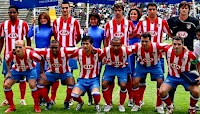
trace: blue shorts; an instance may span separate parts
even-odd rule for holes
[[[48,81],[53,82],[54,82],[59,79],[62,81],[60,82],[64,82],[67,78],[72,77],[73,77],[72,73],[68,72],[62,74],[58,73],[45,72],[46,76]]]
[[[69,60],[69,65],[71,69],[71,70],[78,69],[77,62],[77,60],[70,58],[69,58],[68,62]]]
[[[133,78],[137,77],[144,78],[146,77],[147,73],[150,73],[151,74],[151,78],[152,80],[159,79],[164,79],[164,76],[160,62],[153,66],[145,67],[147,66],[141,65],[141,64],[137,62],[135,74],[134,74]]]
[[[169,74],[164,82],[165,83],[173,87],[173,88],[177,88],[178,85],[183,85],[185,89],[186,91],[189,86],[190,86],[188,82],[186,82],[183,78],[179,77],[181,78],[178,78],[170,75]]]
[[[7,73],[7,68],[5,58],[3,61],[3,65],[2,68],[3,66],[2,70],[2,74],[5,76]],[[11,67],[13,64],[13,62],[11,62]]]
[[[127,70],[127,74],[132,74],[131,67],[131,60],[129,55],[127,62],[128,60]]]
[[[36,80],[37,79],[37,75],[36,68],[33,68],[33,69],[25,71],[19,72],[13,69],[11,71],[11,77],[14,81],[15,80],[19,81],[21,78],[26,77],[27,80],[34,79]]]
[[[37,62],[36,66],[37,76],[40,76],[40,71],[41,67],[40,66],[40,62]],[[48,67],[48,64],[45,60],[44,68],[44,72],[46,72]]]
[[[77,82],[74,87],[80,88],[83,92],[84,94],[87,90],[92,91],[92,89],[96,88],[100,88],[100,81],[99,77],[95,77],[97,78],[88,79],[80,78],[77,79]]]
[[[124,82],[127,83],[127,74],[128,68],[127,67],[123,68],[119,68],[113,67],[109,65],[106,65],[105,68],[103,76],[102,81],[106,80],[107,81],[114,82],[114,77],[117,76],[118,77],[118,81],[120,82]]]
[[[165,66],[164,68],[165,64],[164,58],[160,58],[161,66],[164,74],[165,72]]]

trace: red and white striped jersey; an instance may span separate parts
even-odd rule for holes
[[[71,17],[68,18],[67,21],[64,20],[62,16],[60,17],[55,20],[54,19],[53,26],[53,30],[55,38],[56,39],[62,44],[62,47],[74,47],[76,45],[76,41],[79,37],[76,36],[80,36],[81,28],[79,23],[75,18]]]
[[[145,32],[149,32],[150,33],[152,37],[151,36],[151,41],[154,42],[162,43],[163,42],[162,40],[163,32],[167,33],[165,34],[171,33],[171,32],[168,25],[167,21],[162,19],[158,17],[154,22],[155,23],[151,23],[149,19],[147,17],[146,20],[142,21],[139,21],[137,25],[135,31],[134,29],[135,34],[139,34],[140,35]]]
[[[119,51],[119,54],[117,55],[115,55],[112,48],[110,47],[112,46],[107,46],[109,47],[104,48],[103,52],[101,56],[102,61],[108,65],[115,67],[120,68],[126,67],[128,64],[127,60],[128,58],[128,54],[129,56],[132,52],[131,48],[123,46],[121,48]]]
[[[137,61],[142,65],[149,67],[150,66],[156,65],[160,59],[160,54],[163,49],[167,44],[156,43],[152,42],[151,45],[148,50],[146,50],[142,47],[141,43],[138,43],[131,46],[133,53],[137,54],[138,58],[137,56]]]
[[[122,44],[127,45],[128,45],[129,35],[133,33],[134,27],[133,23],[131,21],[124,18],[123,19],[121,22],[121,24],[117,24],[116,20],[114,19],[110,21],[107,24],[106,22],[105,29],[105,40],[107,40],[108,44],[109,46],[111,41],[114,37],[120,37],[121,39]]]
[[[9,63],[13,61],[14,64],[12,66],[13,70],[14,68],[15,70],[20,72],[29,70],[33,69],[36,65],[36,62],[33,61],[37,61],[38,62],[42,60],[42,57],[35,52],[34,50],[26,49],[23,58],[21,58],[17,56],[11,51],[7,54],[6,55],[5,59],[7,63]]]
[[[71,72],[71,70],[69,66],[68,60],[70,55],[74,53],[74,51],[78,48],[73,47],[75,48],[66,48],[62,47],[61,49],[60,47],[59,53],[57,57],[54,57],[51,50],[49,49],[51,48],[44,49],[46,48],[38,48],[34,49],[37,53],[41,55],[47,62],[49,66],[49,69],[48,67],[47,72],[58,73],[63,74],[61,73]]]
[[[168,65],[168,71],[169,75],[174,76],[179,78],[181,73],[181,72],[190,71],[191,61],[195,60],[196,58],[194,54],[192,54],[194,53],[190,51],[186,51],[185,48],[180,55],[176,56],[173,50],[173,47],[171,46],[169,46],[164,49],[164,50],[166,54],[166,57]]]
[[[88,57],[83,49],[78,49],[72,56],[71,54],[71,58],[74,58],[78,60],[79,61],[80,71],[79,78],[83,78],[88,79],[94,78],[98,76],[99,76],[100,70],[100,66],[99,62],[102,51],[100,49],[96,49],[95,48],[96,52],[95,54],[92,54],[89,56]]]
[[[26,35],[27,35],[28,31],[28,27],[29,29],[27,22],[26,22],[22,20],[18,19],[14,25],[11,25],[13,24],[9,21],[11,20],[7,20],[1,24],[0,29],[0,36],[5,38],[5,42],[6,40],[5,45],[4,56],[10,51],[15,48],[15,41],[18,40],[24,40]]]

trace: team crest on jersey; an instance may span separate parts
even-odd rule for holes
[[[178,36],[182,38],[186,38],[188,35],[189,34],[185,31],[178,31],[176,34],[176,36]]]
[[[157,27],[160,27],[162,25],[158,24],[157,23]]]
[[[149,32],[153,38],[154,37],[157,36],[157,32],[155,31],[149,31]]]
[[[13,33],[8,34],[8,37],[12,39],[14,39],[18,38],[18,34],[14,33],[16,32],[11,32]]]
[[[74,25],[70,23],[69,26],[70,27],[72,27]]]
[[[123,28],[127,28],[127,25],[124,25]]]
[[[94,65],[83,65],[83,68],[87,70],[90,70],[94,68]]]
[[[26,59],[27,63],[29,63],[33,60],[27,59],[27,61]]]
[[[20,29],[20,26],[18,24],[17,29]]]
[[[69,31],[68,31],[64,29],[63,29],[59,32],[60,34],[60,35],[64,36],[68,36],[69,35]]]
[[[55,64],[52,64],[52,67],[58,68],[62,66],[62,64],[57,63],[53,63]]]
[[[121,38],[124,36],[124,33],[120,32],[116,32],[114,35],[114,37]]]
[[[151,58],[145,58],[141,61],[143,61],[147,63],[151,62],[155,59]]]
[[[187,24],[186,27],[188,29],[192,28],[191,27],[191,24]]]
[[[181,68],[180,65],[174,64],[176,63],[171,63],[171,65],[170,65],[173,69],[177,69],[177,70]]]

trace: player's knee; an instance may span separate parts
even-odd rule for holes
[[[102,89],[104,89],[108,88],[108,82],[107,81],[103,81],[102,84]]]
[[[165,90],[161,88],[160,88],[159,92],[160,96],[166,96],[167,94]]]
[[[36,84],[34,83],[30,83],[29,85],[30,89],[34,89],[36,86]]]
[[[3,88],[6,89],[10,89],[11,88],[11,84],[5,82],[3,85]]]
[[[199,89],[195,89],[197,88],[193,89],[192,92],[191,90],[192,96],[197,97],[199,97]]]

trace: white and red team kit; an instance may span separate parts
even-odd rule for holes
[[[158,17],[154,22],[155,23],[151,23],[149,19],[147,17],[145,21],[139,21],[137,25],[135,31],[134,29],[135,34],[139,34],[140,35],[145,32],[149,32],[150,33],[152,37],[151,36],[151,41],[154,42],[162,43],[163,32],[167,33],[165,34],[171,33],[171,32],[168,25],[167,21],[162,19]]]
[[[128,64],[127,60],[128,58],[128,54],[129,56],[132,52],[130,47],[128,47],[122,46],[120,50],[119,49],[119,54],[117,55],[115,55],[112,48],[111,47],[111,46],[104,48],[103,52],[101,56],[103,63],[106,63],[108,65],[119,68],[123,68],[127,66]]]
[[[19,72],[25,71],[33,69],[36,65],[36,61],[35,63],[36,60],[38,62],[42,60],[42,57],[36,53],[35,52],[35,51],[28,49],[25,50],[25,56],[24,54],[23,58],[20,58],[17,56],[11,51],[6,55],[5,59],[7,63],[9,63],[13,61],[14,65],[13,63],[12,68]],[[35,61],[33,61],[34,59]]]
[[[77,42],[76,43],[77,36],[80,36],[81,32],[81,28],[78,22],[75,18],[71,17],[68,18],[66,22],[62,17],[60,17],[55,20],[54,19],[53,26],[53,30],[55,38],[56,39],[62,44],[62,47],[73,47],[75,46]]]
[[[131,21],[124,18],[123,19],[120,24],[117,24],[116,20],[114,19],[108,22],[105,26],[105,37],[108,42],[108,45],[110,45],[111,40],[115,37],[120,37],[121,39],[122,44],[127,45],[128,45],[129,35],[130,34],[132,34],[134,29],[134,26],[132,22]]]
[[[63,47],[61,48],[60,48],[58,57],[53,57],[51,50],[48,48],[49,49],[42,48],[44,49],[35,48],[37,49],[33,49],[44,58],[47,62],[49,66],[49,69],[48,67],[47,72],[55,73],[59,73],[63,74],[61,73],[71,72],[71,70],[69,66],[68,60],[70,55],[74,53],[74,51],[78,48],[73,47],[75,48],[67,48]]]
[[[92,54],[89,56],[88,57],[83,49],[78,49],[74,54],[70,56],[70,57],[78,60],[79,61],[80,69],[80,73],[79,78],[83,78],[88,79],[94,78],[98,76],[99,76],[100,68],[100,63],[99,65],[100,58],[102,51],[103,50],[97,49],[96,48],[96,53]]]
[[[166,52],[166,57],[168,64],[168,69],[169,75],[174,76],[179,78],[181,73],[181,72],[190,71],[191,61],[193,61],[197,58],[196,57],[193,52],[187,50],[186,53],[184,49],[181,54],[177,56],[175,55],[173,51],[173,47],[171,46],[167,46],[169,47],[164,48],[165,54]]]
[[[28,32],[29,27],[27,23],[28,22],[26,22],[22,20],[18,19],[14,25],[11,25],[13,24],[9,21],[11,20],[7,20],[1,24],[0,29],[0,35],[1,37],[5,37],[5,47],[4,58],[6,54],[10,51],[15,48],[15,41],[18,40],[24,40],[24,39]]]
[[[138,58],[137,56],[137,61],[142,65],[147,66],[147,67],[155,65],[159,62],[160,58],[161,51],[164,50],[162,49],[168,45],[163,43],[158,43],[152,42],[149,50],[146,50],[142,47],[141,43],[137,43],[137,44],[131,46],[133,53],[137,54]]]

